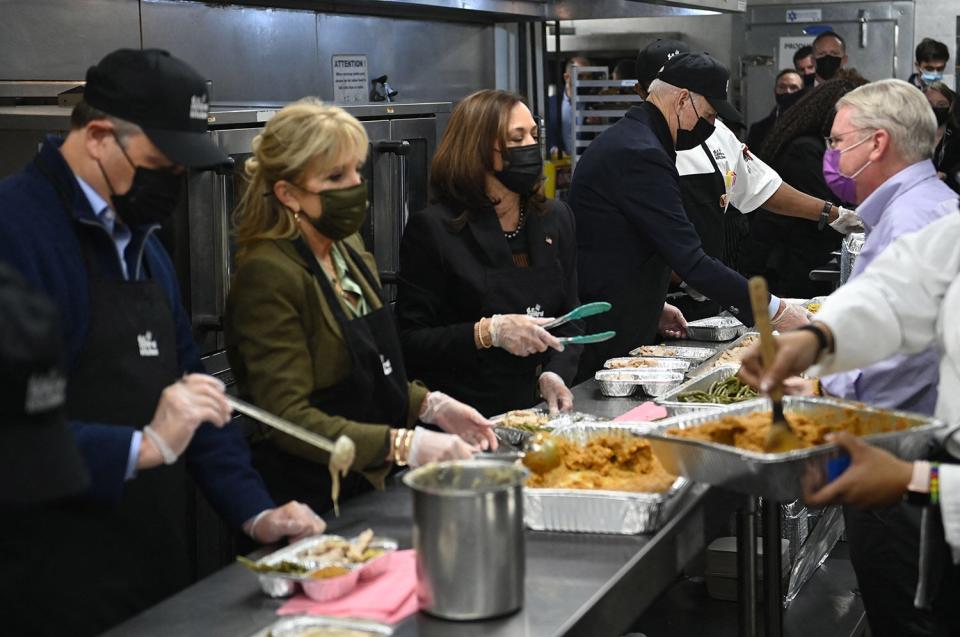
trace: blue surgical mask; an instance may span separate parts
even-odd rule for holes
[[[943,71],[921,71],[921,78],[924,82],[929,83],[940,81],[942,81],[943,77]]]

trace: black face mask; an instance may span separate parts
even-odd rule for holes
[[[98,164],[111,192],[112,207],[122,221],[129,227],[160,223],[169,218],[181,198],[184,177],[165,169],[152,169],[138,166],[132,162],[119,139],[114,135],[116,142],[124,156],[135,171],[133,181],[129,190],[122,194],[116,193],[100,162]]]
[[[946,124],[949,118],[950,114],[950,107],[933,107],[933,111],[936,117],[938,127]]]
[[[799,101],[804,95],[804,91],[795,91],[797,92],[777,95],[775,97],[776,101],[781,113],[782,113]]]
[[[679,119],[679,113],[677,117],[678,124],[677,137],[675,148],[678,151],[683,151],[690,150],[699,146],[707,140],[714,132],[715,126],[699,115],[691,97],[691,105],[698,117],[698,119],[693,129],[689,130],[680,128]]]
[[[842,58],[830,55],[826,55],[816,59],[816,74],[823,80],[828,80],[834,77],[834,76],[839,69],[842,63]]]
[[[538,143],[528,145],[508,148],[505,152],[501,153],[504,161],[504,168],[494,173],[498,180],[511,191],[523,196],[531,194],[536,187],[542,175],[543,163]]]
[[[805,89],[806,88],[812,87],[815,85],[816,73],[812,73],[810,74],[806,74],[802,76]]]

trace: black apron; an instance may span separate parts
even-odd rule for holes
[[[595,371],[600,369],[606,360],[613,357],[626,356],[631,349],[653,343],[658,339],[658,325],[669,286],[671,270],[664,259],[658,253],[652,252],[646,261],[634,270],[611,274],[624,283],[621,287],[607,298],[587,298],[581,294],[581,302],[607,301],[612,304],[611,311],[585,319],[585,334],[591,334],[611,330],[617,333],[614,338],[605,342],[584,347],[581,357],[575,384],[594,378]]]
[[[188,585],[194,579],[187,530],[192,488],[182,457],[175,464],[143,471],[125,484],[120,502],[114,506],[72,500],[34,511],[26,520],[18,519],[27,556],[34,555],[45,568],[34,568],[25,589],[30,591],[29,607],[34,616],[28,634],[94,635],[140,612]],[[75,227],[88,273],[90,312],[90,323],[84,347],[69,374],[66,408],[67,419],[108,425],[142,427],[151,421],[163,389],[178,379],[176,329],[166,292],[153,280],[124,281],[104,277],[92,244],[99,230],[72,219],[67,188],[37,161],[37,165],[54,184]]]
[[[383,298],[380,287],[360,256],[345,243],[338,244],[354,262],[361,274],[376,292],[382,306],[364,316],[349,319],[341,306],[340,300],[311,250],[300,238],[292,242],[313,274],[340,329],[351,360],[351,374],[337,385],[315,391],[310,398],[311,405],[327,413],[360,422],[390,425],[396,428],[405,428],[409,409],[409,387],[396,323],[389,305]],[[295,499],[308,504],[320,514],[332,508],[330,475],[327,467],[283,451],[269,441],[261,441],[253,446],[254,465],[261,473],[274,500],[282,502]],[[341,483],[341,501],[371,488],[370,483],[358,473],[352,472]]]
[[[710,150],[704,142],[700,146],[708,158],[713,169],[710,173],[693,174],[680,176],[681,196],[687,216],[696,229],[704,250],[709,256],[723,260],[725,248],[725,226],[726,190],[724,178]],[[689,321],[716,315],[722,310],[720,304],[710,299],[698,301],[688,296],[676,303]]]

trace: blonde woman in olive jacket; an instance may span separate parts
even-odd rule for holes
[[[497,446],[489,422],[473,408],[407,379],[393,314],[384,303],[374,260],[357,233],[367,213],[367,190],[359,175],[369,142],[361,123],[341,109],[309,98],[284,107],[253,141],[253,156],[245,166],[249,184],[236,215],[237,268],[228,299],[225,324],[228,356],[243,395],[259,406],[332,440],[343,434],[355,441],[358,455],[342,489],[345,498],[373,485],[380,487],[391,466],[468,457],[479,449]],[[328,455],[283,434],[263,430],[257,434],[253,447],[254,461],[272,494],[308,502],[319,512],[329,509],[331,479],[326,467]],[[418,421],[439,425],[447,434],[413,426]]]

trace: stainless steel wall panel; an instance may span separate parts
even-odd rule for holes
[[[331,90],[321,85],[317,59],[316,14],[311,11],[301,11],[232,6],[218,6],[194,2],[172,2],[164,0],[142,0],[143,46],[166,48],[186,61],[213,82],[214,101],[288,101]]]
[[[94,64],[107,53],[118,48],[140,48],[139,3],[135,0],[85,0],[81,3],[74,0],[0,0],[0,80],[83,80],[88,67]]]
[[[365,16],[317,14],[317,38],[319,46],[321,96],[328,98],[332,95],[332,78],[331,55],[344,53],[367,54],[370,78],[387,73],[391,84],[399,93],[398,100],[405,101],[443,100],[455,101],[476,90],[495,86],[494,27],[489,25],[425,21]]]

